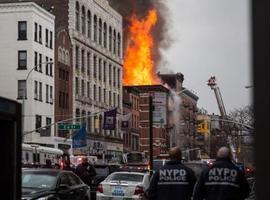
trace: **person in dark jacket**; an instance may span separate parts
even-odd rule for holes
[[[147,196],[149,200],[187,200],[191,199],[192,194],[196,179],[194,172],[189,168],[184,165],[181,161],[182,155],[181,151],[179,147],[174,147],[169,151],[170,160],[161,168],[155,172],[151,179],[149,187],[147,191]]]
[[[50,159],[46,159],[45,163],[46,161],[46,164],[42,167],[45,168],[53,168],[52,163]]]
[[[75,172],[82,180],[85,183],[90,186],[91,186],[92,181],[94,177],[96,174],[95,168],[89,163],[87,157],[83,157],[82,159],[82,163],[81,163],[76,167]]]
[[[212,167],[203,171],[195,187],[194,192],[194,200],[243,200],[249,196],[250,190],[249,185],[243,173],[237,166],[232,163],[232,155],[230,149],[226,147],[221,147],[217,153],[217,158],[215,162]]]

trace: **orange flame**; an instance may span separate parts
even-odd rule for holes
[[[151,85],[159,83],[158,79],[154,70],[154,61],[152,60],[153,40],[151,33],[152,28],[156,24],[157,20],[157,10],[150,10],[148,14],[145,19],[139,20],[134,14],[131,18],[131,25],[129,29],[130,34],[129,43],[127,47],[125,56],[124,61],[124,72],[123,79],[124,85]]]

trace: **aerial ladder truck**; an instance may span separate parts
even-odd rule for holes
[[[228,123],[224,123],[223,122],[225,121],[228,120],[228,115],[227,117],[226,111],[221,94],[219,87],[217,85],[215,76],[211,76],[209,80],[208,81],[208,86],[214,91],[218,105],[221,117],[221,121],[224,120],[224,121],[222,122],[226,131],[226,133],[231,132],[227,130],[231,129],[230,128],[230,125]],[[231,135],[226,135],[226,139],[233,155],[234,160],[237,161],[236,155],[236,151],[232,141]]]

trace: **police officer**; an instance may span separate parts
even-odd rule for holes
[[[92,180],[96,174],[95,168],[88,162],[88,158],[87,157],[83,157],[82,159],[82,163],[81,163],[76,167],[75,172],[82,180],[85,183],[90,186],[92,182]]]
[[[186,200],[191,199],[192,194],[194,185],[195,185],[196,179],[194,172],[192,170],[181,163],[182,154],[179,147],[175,147],[170,150],[169,155],[171,160],[165,164],[162,168],[156,171],[151,179],[150,185],[148,189],[147,194],[149,200]]]
[[[203,171],[194,190],[194,200],[200,200],[204,199],[209,200],[243,200],[248,197],[250,191],[248,183],[244,175],[237,166],[232,163],[232,155],[230,149],[226,147],[221,147],[217,153],[217,158],[215,163],[210,168]]]

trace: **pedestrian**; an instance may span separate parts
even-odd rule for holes
[[[94,177],[96,174],[95,168],[88,162],[88,158],[87,157],[83,157],[82,160],[82,162],[76,167],[75,172],[82,180],[85,183],[90,186]]]
[[[45,163],[46,161],[46,164],[42,167],[45,168],[53,168],[52,163],[50,159],[46,159]]]
[[[232,161],[232,153],[228,147],[221,147],[217,153],[217,158],[213,165],[210,168],[203,171],[194,190],[194,200],[243,200],[249,196],[250,190],[249,185],[243,173]]]
[[[169,155],[170,161],[167,162],[163,167],[158,170],[156,170],[154,174],[151,178],[150,185],[147,191],[146,190],[146,195],[149,200],[187,200],[191,199],[192,194],[196,179],[194,172],[189,168],[184,165],[181,161],[182,159],[182,155],[181,151],[179,147],[175,147],[169,150]]]
[[[67,159],[66,158],[63,162],[63,168],[61,169],[66,170],[73,171],[73,169],[71,167],[70,161]]]

